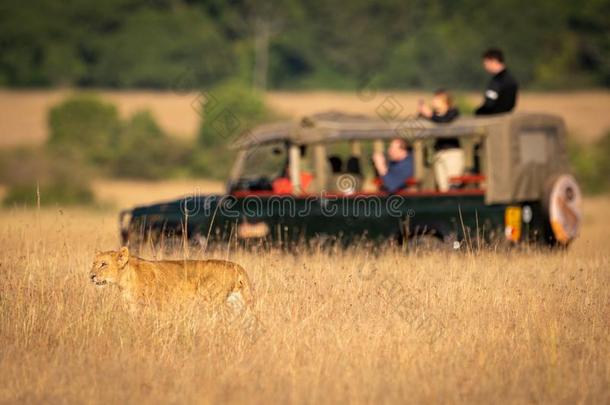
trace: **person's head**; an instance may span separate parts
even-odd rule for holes
[[[505,69],[505,61],[503,53],[500,49],[496,48],[491,48],[482,53],[483,65],[486,71],[491,74],[496,74],[500,72]]]
[[[399,138],[394,138],[390,143],[387,150],[389,161],[399,161],[405,159],[408,155],[408,145],[405,139]]]
[[[454,107],[454,103],[452,95],[447,91],[443,89],[438,89],[434,94],[432,101],[432,108],[437,112],[443,113]]]

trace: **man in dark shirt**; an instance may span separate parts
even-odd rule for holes
[[[493,76],[484,94],[484,102],[475,112],[476,115],[488,115],[508,112],[513,110],[516,103],[518,88],[518,84],[505,66],[503,52],[498,49],[493,48],[486,51],[483,55],[483,63],[485,70]]]
[[[399,138],[391,140],[387,150],[389,165],[383,153],[377,153],[373,155],[373,160],[376,170],[382,181],[382,185],[384,190],[390,193],[394,193],[406,187],[406,183],[407,179],[413,176],[413,163],[412,158],[408,151],[407,143],[404,139]]]

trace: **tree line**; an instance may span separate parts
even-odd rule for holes
[[[283,0],[272,2],[257,0],[106,0],[101,2],[41,0],[28,1],[4,0],[0,5],[0,85],[15,87],[69,86],[117,88],[201,88],[229,79],[237,78],[262,88],[281,89],[322,88],[353,89],[365,82],[388,88],[419,88],[448,87],[462,89],[479,88],[486,79],[480,65],[480,52],[491,45],[503,48],[508,56],[508,63],[522,84],[532,88],[610,87],[610,0],[588,0],[580,2],[565,0],[386,0],[379,1],[359,0]]]

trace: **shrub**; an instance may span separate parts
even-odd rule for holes
[[[275,116],[266,105],[262,94],[239,81],[230,81],[222,84],[202,94],[201,107],[203,119],[199,134],[199,147],[194,156],[192,167],[195,174],[216,178],[226,178],[235,153],[231,148],[243,134],[264,122],[272,120]]]
[[[122,127],[114,161],[112,165],[112,175],[119,177],[126,177],[152,179],[167,177],[177,174],[189,166],[191,161],[192,149],[181,140],[166,136],[154,119],[149,111],[141,111],[136,113]]]
[[[76,153],[95,164],[100,165],[107,164],[112,161],[121,123],[116,108],[111,104],[103,102],[92,94],[73,96],[50,110],[49,119],[50,134],[49,141],[50,146],[61,149],[65,152]]]
[[[230,172],[236,153],[234,150],[219,146],[204,148],[198,148],[192,158],[191,169],[192,173],[200,177],[221,180],[226,180]]]
[[[130,119],[124,121],[119,118],[117,110],[112,104],[106,103],[89,94],[71,97],[59,105],[51,109],[49,117],[50,133],[49,145],[52,150],[82,161],[101,172],[111,176],[150,179],[158,179],[186,172],[190,169],[192,150],[183,141],[167,136],[155,121],[151,113],[147,111],[136,112]]]
[[[597,193],[610,191],[610,163],[607,158],[610,154],[610,131],[604,136],[592,145],[587,145],[571,141],[568,146],[569,154],[572,167],[576,176],[584,191],[590,193]]]
[[[34,206],[37,204],[38,194],[40,194],[41,201],[41,205],[86,205],[94,202],[94,196],[92,191],[87,187],[81,185],[68,182],[55,182],[57,183],[44,184],[39,186],[35,184],[21,185],[10,187],[3,201],[4,205],[21,205]]]
[[[89,173],[79,161],[60,153],[41,149],[18,149],[8,154],[3,161],[2,170],[2,181],[8,185],[8,190],[3,202],[6,205],[19,204],[36,205],[39,192],[41,205],[48,205],[59,204],[64,205],[89,204],[94,202],[94,195],[89,186]]]
[[[596,143],[595,150],[596,154],[597,170],[597,174],[601,188],[605,191],[610,191],[610,162],[608,158],[610,155],[610,130]]]
[[[237,140],[237,137],[264,121],[269,120],[272,115],[266,105],[262,94],[239,81],[230,81],[222,84],[202,94],[201,103],[201,109],[203,117],[199,135],[199,142],[201,146],[206,147],[222,145],[226,146]]]
[[[473,115],[477,107],[474,103],[470,101],[464,93],[458,92],[455,96],[454,103],[455,101],[455,106],[459,109],[461,116],[469,115]]]

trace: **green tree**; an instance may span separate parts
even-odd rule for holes
[[[236,63],[232,45],[219,34],[212,20],[197,10],[180,9],[174,10],[164,10],[144,9],[126,18],[122,27],[100,41],[98,49],[98,61],[92,70],[92,80],[113,86],[123,87],[173,88],[187,75],[187,87],[207,85],[235,73],[234,67]]]

